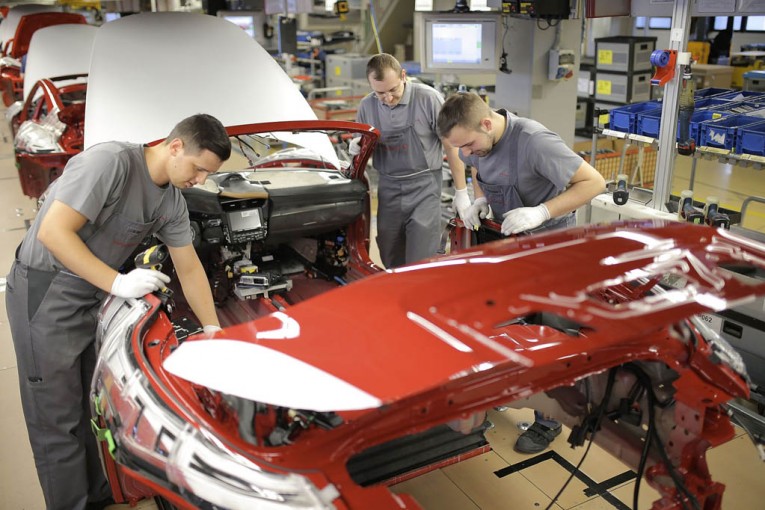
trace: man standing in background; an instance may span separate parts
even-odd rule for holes
[[[440,244],[441,232],[441,196],[443,156],[445,151],[450,167],[456,191],[454,202],[455,211],[462,216],[471,204],[466,187],[465,168],[456,149],[437,135],[437,117],[443,102],[441,95],[432,87],[407,81],[405,71],[393,56],[382,53],[372,57],[367,64],[367,76],[373,92],[362,100],[358,109],[357,122],[369,124],[380,130],[381,136],[373,155],[373,165],[379,173],[377,221],[377,241],[382,261],[386,268],[393,268],[411,263],[436,255]],[[349,152],[353,155],[358,154],[360,139],[355,137],[350,143]]]

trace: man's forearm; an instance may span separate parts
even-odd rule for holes
[[[179,279],[186,299],[197,318],[204,325],[220,325],[217,315],[210,287],[204,270],[200,263],[199,267],[184,275],[179,274]]]

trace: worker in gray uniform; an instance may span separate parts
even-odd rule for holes
[[[475,199],[465,215],[464,222],[470,228],[477,228],[481,219],[491,215],[501,224],[501,233],[507,235],[566,227],[576,225],[574,211],[605,190],[605,181],[598,171],[571,150],[559,136],[535,121],[514,115],[504,110],[494,111],[475,93],[457,93],[446,100],[438,116],[438,132],[454,147],[458,148],[464,161],[472,168]],[[521,435],[515,445],[516,450],[525,453],[534,453],[544,450],[561,431],[560,424],[535,411],[535,423]]]
[[[459,214],[463,214],[471,206],[466,187],[465,168],[456,149],[440,139],[436,131],[436,120],[444,98],[435,90],[425,85],[406,81],[405,71],[394,57],[384,53],[373,56],[368,62],[366,72],[373,92],[361,100],[356,121],[372,125],[380,131],[381,136],[373,154],[373,166],[379,172],[377,222],[377,241],[382,262],[386,268],[393,268],[436,255],[440,244],[441,230],[441,196],[443,157],[445,151],[457,192],[453,204]],[[359,137],[350,142],[349,152],[354,155],[359,152]]]
[[[186,203],[179,189],[203,183],[208,175],[217,171],[230,155],[231,145],[223,124],[210,115],[197,114],[178,123],[164,142],[152,146],[115,142],[99,143],[69,160],[61,177],[53,183],[41,209],[18,249],[16,259],[7,278],[6,303],[17,360],[22,405],[39,478],[48,510],[78,510],[104,508],[111,501],[109,488],[101,468],[97,444],[90,426],[89,388],[96,364],[95,340],[97,315],[103,298],[109,293],[124,298],[137,298],[163,287],[171,279],[157,270],[138,268],[123,274],[117,271],[145,237],[154,234],[167,246],[187,300],[208,335],[220,329],[206,273],[192,245],[192,236]]]

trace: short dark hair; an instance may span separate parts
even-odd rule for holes
[[[380,53],[370,58],[367,64],[366,73],[367,79],[371,75],[374,80],[379,81],[383,81],[385,70],[391,69],[400,77],[402,73],[402,67],[396,58],[389,54],[385,53]]]
[[[447,137],[453,128],[458,125],[471,130],[480,130],[481,120],[491,116],[491,110],[487,103],[477,94],[472,92],[461,92],[451,95],[444,103],[439,112],[437,120],[437,129],[440,137]]]
[[[176,138],[182,140],[186,149],[193,154],[206,150],[213,152],[222,161],[228,160],[231,154],[231,142],[223,124],[216,118],[208,114],[195,114],[180,121],[171,131],[165,141],[166,144]]]

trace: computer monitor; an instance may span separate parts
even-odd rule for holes
[[[266,39],[264,31],[264,26],[266,19],[264,11],[225,11],[221,10],[217,12],[217,16],[235,24],[247,33],[248,36],[254,39],[262,45],[266,46]]]
[[[434,14],[423,14],[423,46],[420,56],[422,72],[491,72],[498,69],[497,40],[499,17],[495,14],[458,14],[454,15]]]

